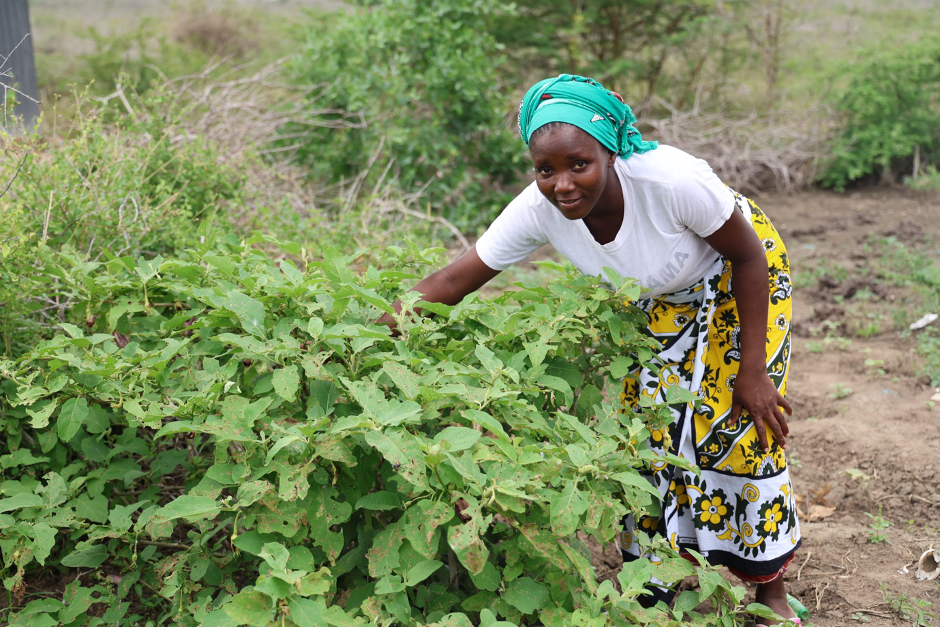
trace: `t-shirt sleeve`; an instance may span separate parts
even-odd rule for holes
[[[531,253],[547,242],[540,229],[530,199],[533,190],[528,188],[511,202],[494,221],[476,243],[476,250],[481,260],[491,269],[502,271],[514,264],[526,260]]]
[[[684,174],[675,183],[673,189],[675,218],[679,224],[690,229],[701,237],[708,237],[720,228],[729,218],[734,208],[734,196],[732,190],[724,185],[708,164],[700,159],[693,159],[689,166],[682,170]]]

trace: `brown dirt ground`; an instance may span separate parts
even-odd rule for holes
[[[814,627],[910,625],[886,601],[903,596],[932,603],[929,613],[939,614],[939,581],[917,581],[915,575],[917,557],[928,548],[939,548],[939,410],[926,376],[919,376],[913,338],[902,339],[892,328],[866,338],[852,332],[843,303],[833,297],[860,287],[852,271],[866,261],[861,245],[871,236],[893,236],[901,242],[937,254],[939,223],[938,193],[919,193],[897,188],[881,188],[840,195],[818,192],[755,199],[781,232],[790,253],[795,281],[822,261],[849,269],[849,278],[840,283],[826,279],[794,292],[794,348],[787,394],[794,410],[788,443],[793,486],[799,500],[803,544],[786,574],[788,590],[810,609]],[[614,578],[620,569],[620,557],[614,547],[592,547],[599,578]],[[882,532],[888,541],[870,542],[871,520],[866,513],[878,515],[880,506],[882,517],[893,524]],[[823,331],[845,339],[818,352]],[[871,287],[883,303],[896,300],[891,288]],[[864,365],[866,359],[884,362],[878,367]],[[837,390],[854,390],[844,398]],[[695,588],[695,579],[682,584]],[[753,588],[745,601],[753,600]]]

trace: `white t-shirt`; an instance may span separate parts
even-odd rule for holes
[[[606,265],[625,277],[632,277],[649,290],[644,296],[658,296],[691,286],[701,279],[718,254],[703,238],[712,234],[728,220],[734,207],[733,192],[720,181],[706,162],[673,147],[662,145],[651,151],[615,161],[615,170],[622,186],[625,207],[623,222],[614,240],[603,246],[595,240],[582,220],[570,221],[543,196],[534,181],[508,205],[476,243],[477,254],[488,267],[499,271],[528,258],[529,254],[544,244],[550,244],[584,274],[598,277]]]

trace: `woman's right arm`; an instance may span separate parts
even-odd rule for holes
[[[411,291],[416,291],[422,294],[425,301],[454,305],[460,302],[464,297],[480,288],[500,272],[489,267],[480,258],[474,246],[465,254],[445,267],[433,273],[418,283]],[[384,314],[377,322],[394,325],[394,319],[388,314]],[[401,312],[401,304],[397,300],[394,305],[396,312]]]

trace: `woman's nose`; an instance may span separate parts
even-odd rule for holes
[[[572,191],[576,188],[572,179],[569,175],[563,173],[557,176],[554,187],[556,194],[560,194]]]

